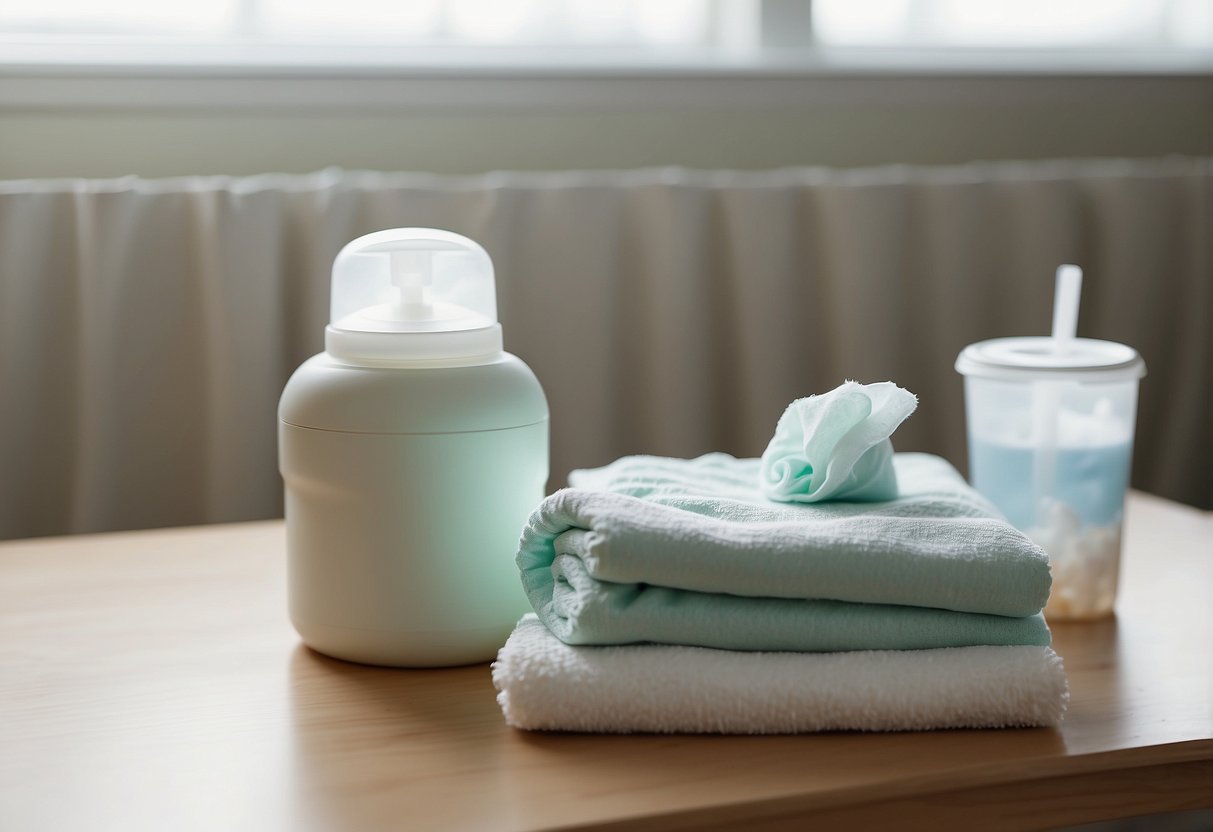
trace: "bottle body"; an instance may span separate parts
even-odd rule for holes
[[[341,659],[393,666],[447,666],[490,660],[520,616],[529,609],[514,562],[520,531],[544,493],[548,470],[548,416],[541,388],[524,364],[508,354],[487,365],[428,369],[356,367],[341,364],[321,355],[302,365],[284,391],[279,421],[280,467],[285,483],[290,615],[296,629],[311,648]]]

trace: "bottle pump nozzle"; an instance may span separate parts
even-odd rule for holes
[[[433,318],[433,309],[430,289],[432,285],[432,253],[428,251],[394,250],[390,252],[391,279],[398,292],[393,308],[401,320],[418,321]]]

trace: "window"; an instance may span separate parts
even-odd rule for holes
[[[700,54],[759,55],[770,48],[792,47],[806,55],[815,47],[926,49],[1100,48],[1125,50],[1165,47],[1207,49],[1213,46],[1213,3],[1208,0],[861,0],[573,0],[193,0],[181,3],[152,0],[6,0],[0,7],[0,36],[6,43],[58,43],[80,48],[106,44],[132,47],[155,42],[210,47],[296,46],[426,48],[496,48],[497,52],[602,49],[626,58],[626,51],[687,50]]]
[[[1205,77],[1213,73],[1213,0],[398,0],[0,0],[0,107],[124,109],[264,109],[406,107],[572,108],[698,106],[803,102],[824,89],[800,80],[814,76],[1158,74]]]
[[[425,45],[561,46],[710,45],[714,34],[709,24],[720,18],[721,4],[706,0],[465,0],[201,0],[179,3],[149,0],[7,0],[0,8],[0,31],[34,37],[155,38],[188,38],[200,41],[349,43],[362,42]]]
[[[1097,47],[1129,48],[1150,47],[1207,47],[1213,44],[1213,3],[1208,0],[862,0],[813,0],[813,28],[818,41],[824,44],[872,47],[1018,48]]]

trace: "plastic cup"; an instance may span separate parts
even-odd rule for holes
[[[1145,374],[1144,362],[1133,348],[1117,343],[1075,337],[1061,351],[1052,337],[1025,337],[988,340],[967,346],[959,355],[955,368],[964,376],[970,483],[1050,555],[1054,586],[1044,614],[1052,620],[1099,618],[1113,612],[1118,581],[1124,501],[1129,482],[1139,379]]]

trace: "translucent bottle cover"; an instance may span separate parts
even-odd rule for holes
[[[331,317],[326,333],[326,351],[335,357],[367,362],[396,362],[458,360],[497,354],[502,350],[501,328],[497,320],[493,263],[484,248],[467,237],[447,231],[424,228],[401,228],[376,232],[353,240],[340,251],[333,263]]]

